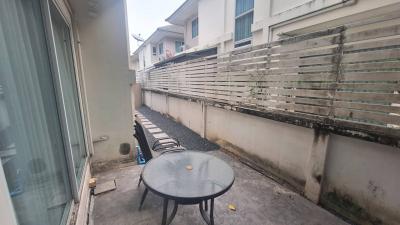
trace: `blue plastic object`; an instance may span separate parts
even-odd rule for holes
[[[147,163],[146,162],[144,158],[143,154],[139,146],[136,146],[137,152],[137,163],[140,165]]]

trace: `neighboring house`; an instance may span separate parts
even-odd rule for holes
[[[384,0],[380,1],[366,0],[361,1],[351,0],[186,0],[166,21],[174,25],[184,26],[185,30],[184,34],[185,46],[187,52],[194,51],[215,46],[219,47],[219,52],[225,52],[241,46],[261,44],[284,37],[297,35],[339,25],[384,13],[390,9],[397,0]]]
[[[144,71],[153,66],[154,64],[167,59],[173,57],[184,50],[184,42],[183,27],[174,25],[166,25],[168,26],[159,27],[131,56],[131,61],[135,71],[137,72]]]
[[[46,225],[87,224],[90,198],[89,180],[92,176],[90,171],[99,164],[109,165],[122,159],[120,155],[120,146],[133,145],[132,128],[133,124],[130,91],[130,78],[132,73],[128,66],[128,43],[125,0],[8,0],[0,2],[0,201],[0,225],[22,225],[35,224]]]

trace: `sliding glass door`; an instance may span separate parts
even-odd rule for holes
[[[50,7],[51,16],[54,38],[55,49],[56,53],[59,77],[61,85],[61,89],[66,116],[67,128],[69,136],[70,147],[72,152],[73,161],[77,183],[80,184],[86,157],[86,149],[79,99],[78,85],[76,79],[76,78],[70,34],[69,28],[56,8],[52,3]]]
[[[39,0],[0,0],[0,157],[17,220],[20,225],[54,225],[63,224],[71,202],[71,192],[65,153],[65,141],[63,137],[52,73],[50,67],[45,31],[43,25],[41,6]]]
[[[10,198],[12,202],[18,224],[23,225],[56,225],[65,224],[73,198],[79,201],[79,187],[82,182],[83,172],[87,157],[84,128],[81,111],[78,84],[76,78],[72,44],[69,27],[51,0],[0,0],[0,159],[6,180]]]

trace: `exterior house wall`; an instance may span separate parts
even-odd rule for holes
[[[185,47],[187,49],[193,48],[197,46],[198,46],[199,42],[199,36],[192,38],[192,21],[197,17],[199,16],[195,15],[191,17],[186,21],[184,37]],[[199,28],[201,23],[199,19]],[[200,36],[200,31],[199,34]]]
[[[130,96],[130,88],[131,74],[129,70],[128,59],[127,37],[125,19],[125,0],[115,0],[113,1],[102,1],[102,5],[94,18],[85,15],[78,19],[78,24],[82,53],[82,59],[88,103],[89,117],[91,125],[92,137],[95,138],[105,135],[109,136],[108,140],[94,144],[94,149],[93,162],[116,160],[120,157],[119,150],[120,143],[132,143],[133,141],[131,134],[132,114]]]
[[[224,11],[225,5],[225,0],[200,0],[198,4],[198,12],[199,22],[199,46],[205,47],[211,45],[219,43],[221,38],[224,34],[225,29],[224,27],[225,9]]]
[[[323,8],[332,4],[334,1],[321,1],[321,4],[316,4],[306,3],[305,9],[293,12],[286,18],[282,15],[273,15],[274,11],[271,7],[271,5],[267,5],[268,9],[267,9],[270,13],[263,22],[265,27],[271,29],[263,29],[267,36],[271,36],[272,41],[278,39],[278,34],[309,27],[320,24],[324,27],[317,27],[316,30],[326,28],[326,26],[337,26],[342,24],[373,17],[374,15],[381,15],[388,11],[398,10],[400,1],[396,0],[389,0],[375,1],[371,0],[353,1],[349,1],[349,3],[344,5],[339,5],[335,8],[327,9],[316,15],[304,18],[300,20],[285,24],[278,24],[285,22],[289,18],[293,18],[297,16],[304,15],[310,12]],[[285,7],[284,5],[277,7],[282,10],[287,10],[282,14],[289,13],[293,9],[294,5],[289,4]],[[324,5],[325,3],[329,5]],[[366,12],[371,10],[371,12]]]
[[[145,67],[144,62],[145,64],[144,56],[145,58],[145,51],[141,50],[138,54],[138,60],[139,70],[143,70]]]
[[[161,40],[157,43],[148,43],[144,46],[141,49],[138,54],[138,59],[131,63],[135,69],[136,67],[138,72],[139,71],[146,70],[150,68],[154,65],[154,64],[159,62],[168,58],[167,56],[167,52],[169,52],[169,57],[172,57],[176,55],[175,46],[175,41],[184,41],[184,39],[168,38],[168,37]],[[164,50],[162,54],[159,54],[159,44],[163,42],[163,46]],[[152,52],[153,47],[156,47],[156,55],[153,55],[153,50]],[[138,68],[137,65],[135,68],[135,64],[139,64]]]
[[[144,91],[145,100],[144,104],[155,110],[168,115],[189,128],[203,136],[238,154],[251,159],[251,161],[285,180],[309,197],[310,177],[319,179],[322,191],[321,201],[325,206],[339,204],[343,201],[352,202],[353,208],[357,209],[358,213],[372,215],[371,219],[377,221],[384,221],[384,224],[398,224],[400,212],[400,197],[397,190],[400,185],[398,177],[398,172],[400,168],[400,152],[397,148],[334,134],[321,134],[315,130],[275,121],[211,106],[200,103],[148,91]],[[315,173],[314,165],[320,165],[322,169],[321,176]],[[357,212],[351,212],[353,217]],[[349,212],[339,212],[345,214]]]
[[[336,0],[297,0],[293,1],[289,0],[254,0],[254,16],[252,28],[253,37],[252,44],[257,45],[279,39],[279,34],[314,26],[318,24],[323,24],[313,30],[324,29],[328,26],[336,26],[357,20],[361,20],[374,14],[383,13],[387,11],[399,10],[400,6],[393,8],[393,4],[399,3],[399,0],[384,0],[380,1],[366,0],[360,1],[350,0],[346,1]],[[198,0],[199,35],[197,39],[191,39],[191,25],[192,17],[187,20],[185,28],[185,39],[186,49],[196,47],[195,50],[218,44],[220,47],[219,52],[225,52],[234,49],[235,11],[235,1],[227,0]],[[382,8],[381,11],[377,10],[371,13],[357,14],[375,9]]]
[[[173,38],[166,38],[162,41],[164,42],[164,46],[165,50],[166,58],[168,58],[167,51],[169,51],[171,56],[173,57],[174,56],[177,54],[175,46],[175,41],[183,41],[184,43],[184,39],[183,38],[179,39]]]
[[[152,46],[149,44],[148,44],[144,47],[143,51],[144,51],[143,55],[144,54],[145,65],[144,63],[146,69],[152,66],[150,65],[153,65],[153,61],[154,61],[157,59],[152,56]]]

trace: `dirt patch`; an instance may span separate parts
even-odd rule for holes
[[[123,158],[114,160],[97,162],[92,162],[91,165],[91,171],[94,175],[95,174],[118,168],[121,168],[133,165],[136,165],[136,161],[133,159],[136,157],[125,157]]]
[[[321,197],[321,204],[326,208],[333,211],[336,214],[343,216],[348,220],[355,224],[370,225],[384,225],[381,219],[373,216],[369,213],[362,207],[355,202],[349,195],[343,194],[336,190],[335,190],[325,193]]]

